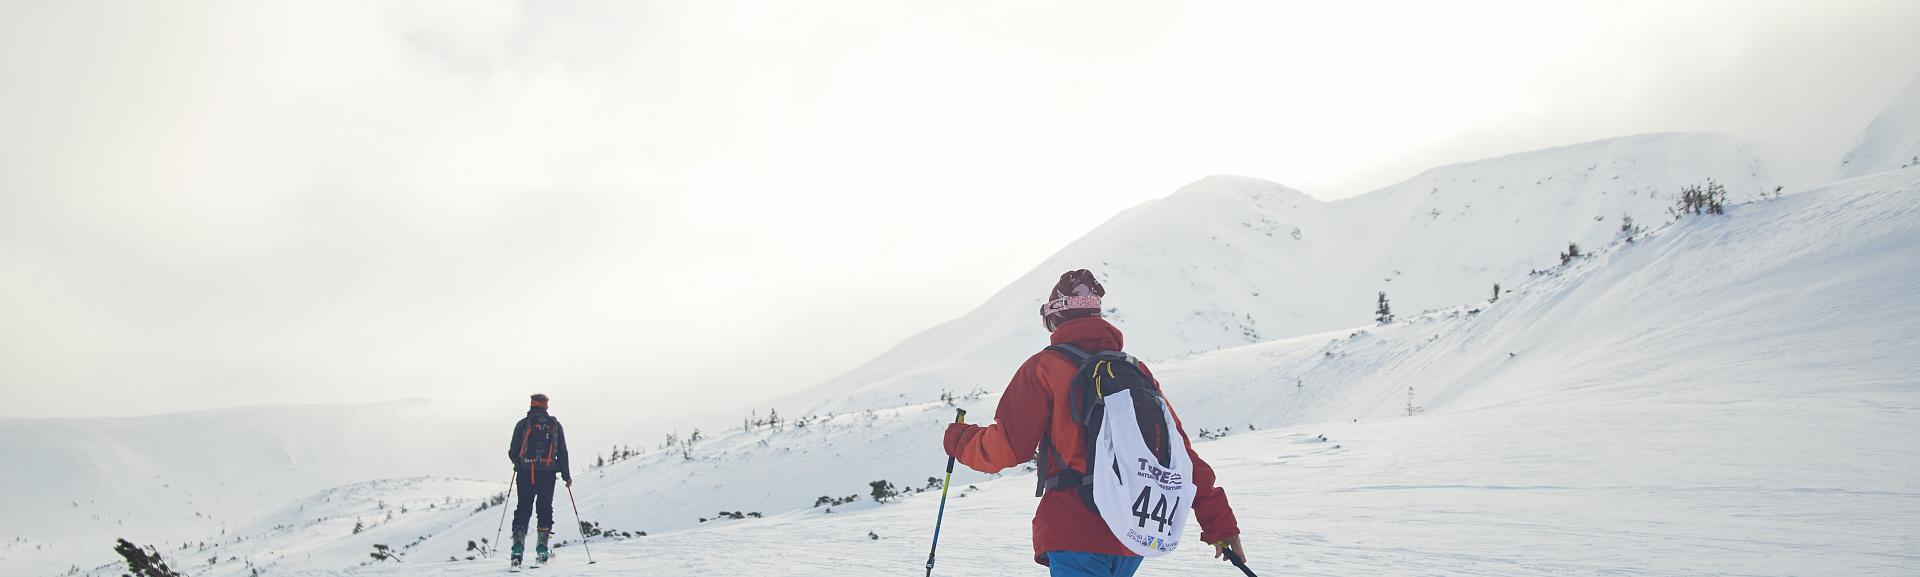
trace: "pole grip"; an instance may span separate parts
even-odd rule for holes
[[[965,423],[965,417],[967,413],[965,409],[956,409],[957,412],[955,422],[958,423]]]
[[[1247,566],[1244,560],[1236,552],[1231,549],[1225,549],[1223,552],[1228,560],[1237,568],[1249,577],[1257,577],[1250,567]]]

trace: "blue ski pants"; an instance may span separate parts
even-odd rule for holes
[[[1132,577],[1143,562],[1143,557],[1110,555],[1068,551],[1051,551],[1046,553],[1052,577]]]

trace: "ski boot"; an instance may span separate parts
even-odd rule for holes
[[[551,528],[542,528],[538,530],[538,538],[536,546],[536,562],[539,564],[546,564],[551,558],[551,550],[549,547],[549,540],[551,533]]]
[[[522,565],[525,546],[525,532],[515,532],[512,536],[512,542],[510,552],[510,568],[517,569]]]

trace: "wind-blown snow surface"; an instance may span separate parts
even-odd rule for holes
[[[1451,307],[1396,323],[1262,343],[1161,363],[1156,368],[1191,432],[1231,430],[1223,440],[1198,443],[1233,499],[1255,567],[1267,575],[1912,575],[1920,571],[1920,442],[1920,275],[1920,169],[1848,180],[1767,202],[1737,206],[1725,217],[1694,217],[1521,282],[1497,302]],[[654,531],[654,536],[593,542],[594,567],[576,544],[549,570],[570,575],[854,575],[916,573],[923,562],[938,497],[925,492],[892,504],[809,509],[814,479],[845,483],[835,494],[865,493],[865,481],[885,477],[902,485],[939,472],[938,432],[952,409],[937,402],[837,415],[800,428],[714,433],[689,462],[662,451],[578,475],[582,515],[617,529]],[[1040,574],[1027,558],[1032,477],[1016,472],[998,481],[963,473],[947,513],[937,575]],[[269,575],[473,575],[499,570],[498,560],[445,561],[497,527],[496,508],[455,520],[398,517],[382,537],[420,535],[404,564],[353,565],[369,559],[277,558]],[[1146,575],[1233,574],[1194,546],[1147,565]],[[663,516],[738,510],[766,512],[765,519],[674,522]],[[225,559],[265,558],[259,537],[214,548]],[[984,417],[997,399],[989,395],[960,403]],[[370,538],[343,535],[337,550],[370,549]],[[195,574],[245,575],[236,562]]]
[[[1916,77],[1912,84],[1881,114],[1868,126],[1853,149],[1842,159],[1838,174],[1838,178],[1850,178],[1883,171],[1920,165],[1920,77]]]
[[[1111,289],[1108,315],[1133,334],[1154,334],[1127,347],[1142,358],[1157,360],[1360,324],[1370,319],[1377,291],[1386,291],[1399,311],[1411,312],[1487,297],[1494,282],[1512,284],[1532,271],[1558,264],[1555,255],[1573,241],[1591,248],[1614,238],[1624,215],[1644,224],[1660,223],[1679,188],[1717,178],[1739,199],[1774,188],[1750,149],[1726,137],[1706,134],[1655,134],[1612,139],[1436,168],[1403,183],[1353,199],[1326,203],[1279,185],[1242,177],[1209,177],[1168,197],[1128,210],[1056,254],[967,315],[924,332],[869,363],[779,404],[834,411],[930,400],[945,390],[998,389],[1009,375],[1008,359],[1022,358],[1045,337],[1036,313],[1043,294],[1063,271],[1091,267]]]

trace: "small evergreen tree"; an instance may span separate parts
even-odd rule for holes
[[[1676,199],[1676,204],[1671,210],[1678,216],[1683,216],[1691,214],[1699,214],[1704,206],[1704,193],[1699,185],[1688,185],[1683,187]]]
[[[179,574],[170,569],[157,551],[151,546],[142,548],[124,539],[118,539],[114,549],[126,562],[131,577],[180,577]]]
[[[702,440],[701,432],[696,427],[685,440],[680,447],[682,454],[684,460],[693,460],[694,448],[697,443]]]
[[[1705,200],[1707,213],[1717,215],[1724,214],[1724,210],[1727,199],[1727,192],[1723,186],[1709,178],[1707,184]]]
[[[897,498],[898,494],[895,487],[890,481],[882,480],[870,482],[871,492],[871,496],[877,503],[884,503],[888,501]]]
[[[1724,214],[1724,208],[1727,198],[1727,193],[1724,186],[1709,178],[1704,185],[1689,185],[1684,187],[1676,199],[1676,204],[1670,211],[1677,217],[1692,214]]]
[[[1386,324],[1391,323],[1394,319],[1387,296],[1382,290],[1378,295],[1377,306],[1375,313],[1377,323],[1382,324]]]
[[[1632,216],[1623,214],[1621,220],[1622,224],[1620,230],[1620,234],[1622,235],[1625,242],[1630,243],[1634,242],[1641,229],[1635,222]]]
[[[1572,260],[1583,256],[1577,244],[1570,242],[1567,251],[1560,254],[1561,264],[1564,265],[1569,264]]]

